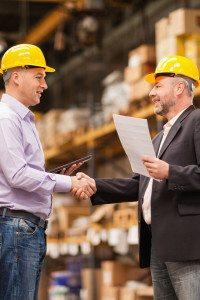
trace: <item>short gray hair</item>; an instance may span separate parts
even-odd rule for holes
[[[7,85],[10,79],[13,72],[17,70],[24,68],[22,67],[13,67],[15,68],[11,68],[3,71],[3,76],[4,84]]]
[[[189,96],[192,97],[194,96],[195,82],[196,81],[186,76],[182,75],[175,75],[174,78],[178,78],[178,79],[180,78],[181,80],[185,85]]]
[[[8,83],[13,71],[13,67],[12,69],[10,69],[3,71],[3,78],[5,85],[8,84]]]

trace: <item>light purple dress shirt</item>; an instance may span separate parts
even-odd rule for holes
[[[42,148],[34,122],[34,115],[28,108],[14,98],[7,94],[3,94],[0,104],[0,207],[7,207],[13,210],[24,210],[30,212],[43,219],[47,219],[51,211],[52,201],[52,192],[68,192],[71,188],[71,178],[67,176],[45,172],[44,163],[44,156]]]

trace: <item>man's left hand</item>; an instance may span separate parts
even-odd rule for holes
[[[83,163],[76,163],[78,164],[74,164],[68,168],[63,168],[60,174],[63,175],[68,175],[69,176],[70,175],[76,170],[81,167]]]
[[[148,156],[144,156],[143,155],[142,160],[150,176],[156,179],[160,180],[167,179],[169,175],[169,164],[164,161],[157,158],[152,157]]]

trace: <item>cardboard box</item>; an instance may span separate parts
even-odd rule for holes
[[[153,300],[153,287],[151,286],[147,286],[149,287],[141,288],[137,289],[136,292],[136,296],[135,300]]]
[[[149,269],[142,269],[137,266],[116,261],[105,261],[101,263],[102,277],[102,286],[121,286],[125,285],[126,282],[131,280],[140,281],[149,276]]]
[[[45,114],[42,119],[37,122],[36,125],[37,130],[38,130],[42,145],[44,149],[49,148],[53,146],[55,147],[57,143],[57,135],[58,133],[57,124],[61,115],[63,111],[62,109],[52,109]]]
[[[192,59],[197,65],[199,68],[200,66],[200,34],[191,34],[193,35],[183,36],[174,36],[169,37],[166,39],[161,41],[156,44],[156,52],[157,62],[158,62],[164,57],[170,55],[182,55]]]
[[[72,224],[75,219],[81,216],[89,216],[90,214],[90,208],[87,206],[75,206],[71,205],[69,206],[61,206],[54,209],[56,211],[57,219],[58,219],[59,233],[62,235],[60,236],[65,236],[67,232],[68,229],[72,227]]]
[[[197,35],[190,35],[185,38],[184,46],[185,48],[185,56],[192,59],[197,65],[199,69],[200,65],[200,34],[195,34]]]
[[[60,116],[57,125],[57,129],[59,133],[64,135],[64,134],[78,130],[80,128],[87,128],[89,120],[90,112],[88,108],[72,108],[67,110],[66,110],[60,114]]]
[[[142,78],[146,74],[154,72],[155,68],[155,65],[153,64],[146,63],[142,64],[137,65],[139,66],[131,67],[126,67],[124,70],[124,80],[130,84],[137,81],[137,80]]]
[[[120,289],[119,287],[109,286],[104,286],[102,287],[101,300],[120,300]]]
[[[113,220],[114,226],[122,228],[129,228],[134,225],[137,225],[138,223],[138,214],[137,207],[130,207],[132,208],[127,208],[114,211],[113,216]]]
[[[127,111],[129,107],[129,101],[128,96],[130,88],[128,84],[126,82],[122,81],[123,82],[118,82],[111,84],[108,85],[104,90],[102,94],[101,103],[102,103],[103,117],[105,122],[109,122],[113,120],[113,113],[118,113],[121,111],[127,112]]]
[[[157,63],[164,57],[170,55],[183,55],[184,57],[185,50],[184,41],[184,37],[176,37],[173,36],[169,37],[164,40],[162,40],[157,43],[156,44],[156,57]]]
[[[101,270],[99,269],[83,268],[81,271],[81,281],[83,290],[84,300],[94,300],[92,299],[100,300],[101,298],[101,283],[100,285],[101,279]],[[94,283],[93,281],[94,279]]]
[[[155,23],[155,39],[156,43],[161,41],[162,40],[166,39],[169,35],[169,19],[166,17],[159,20],[159,21]]]
[[[147,287],[148,292],[149,290],[149,286],[141,282],[137,281],[128,281],[125,287],[122,287],[120,290],[120,300],[136,300],[136,296],[140,288],[143,292]]]
[[[148,97],[149,93],[152,88],[152,85],[150,83],[146,82],[144,78],[141,79],[131,85],[130,93],[129,95],[129,99],[132,101],[139,100],[145,97]]]
[[[153,45],[149,45],[145,44],[136,48],[129,52],[128,57],[129,57],[128,62],[128,66],[130,67],[134,67],[144,63],[150,63],[154,64],[156,59],[155,54],[155,46]]]
[[[126,275],[125,277],[126,271],[126,265],[119,262],[111,261],[105,261],[101,263],[102,275],[102,285],[105,286],[119,286],[125,284],[126,280]]]
[[[136,290],[128,287],[122,287],[120,290],[120,300],[135,300],[136,294]]]
[[[181,8],[179,9],[174,11],[169,14],[169,35],[185,35],[189,34],[200,33],[200,9],[189,9]]]

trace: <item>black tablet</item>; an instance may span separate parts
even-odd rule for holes
[[[66,169],[72,166],[73,164],[84,163],[88,161],[92,158],[92,155],[88,155],[88,156],[83,157],[74,161],[72,161],[70,162],[55,168],[48,171],[48,172],[52,173],[56,173],[59,174],[62,170],[62,169],[66,168]]]

